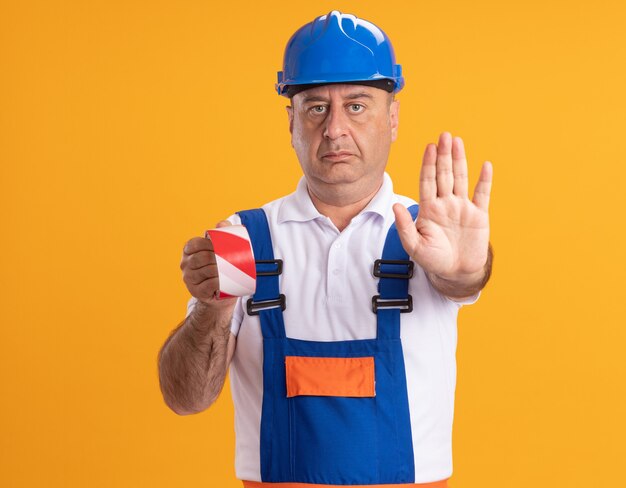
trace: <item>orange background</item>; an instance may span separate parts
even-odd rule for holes
[[[301,25],[334,8],[377,22],[391,37],[408,83],[401,93],[400,131],[388,168],[398,192],[416,197],[422,150],[445,129],[464,138],[473,182],[483,161],[493,160],[492,239],[496,254],[494,276],[479,302],[460,313],[453,488],[621,486],[626,426],[624,284],[625,157],[626,11],[624,1],[403,1],[272,2],[130,1],[2,1],[0,11],[0,216],[2,222],[0,312],[0,485],[4,487],[238,487],[233,468],[234,442],[232,406],[228,386],[214,408],[194,416],[178,417],[165,406],[158,388],[156,354],[169,332],[184,318],[188,294],[178,270],[183,244],[234,211],[259,205],[293,191],[301,170],[290,146],[284,100],[272,91],[287,38]]]

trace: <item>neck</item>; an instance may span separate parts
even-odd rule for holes
[[[382,180],[374,191],[355,201],[325,201],[321,198],[311,189],[310,185],[308,185],[308,192],[315,207],[321,214],[326,216],[330,219],[340,232],[346,228],[354,217],[360,213],[370,202],[379,190],[382,185]]]

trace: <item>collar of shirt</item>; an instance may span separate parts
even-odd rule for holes
[[[299,181],[296,191],[284,198],[277,215],[278,223],[292,221],[305,222],[324,217],[316,208],[311,199],[307,188],[306,177],[303,175]],[[359,214],[373,213],[379,215],[384,218],[393,202],[393,185],[390,176],[385,172],[383,178],[383,182],[379,190],[368,204]]]

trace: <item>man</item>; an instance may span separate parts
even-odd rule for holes
[[[165,401],[179,415],[206,410],[218,397],[230,367],[237,436],[236,473],[246,486],[290,487],[347,485],[444,487],[452,472],[451,435],[456,375],[456,317],[461,304],[474,302],[491,274],[488,208],[492,174],[490,162],[484,164],[471,202],[468,197],[467,165],[462,140],[445,133],[425,150],[420,179],[420,203],[393,193],[391,179],[385,172],[390,146],[397,136],[399,102],[393,98],[404,83],[389,40],[379,28],[366,21],[334,11],[297,30],[287,45],[283,71],[279,73],[278,92],[292,99],[287,109],[292,143],[304,174],[295,192],[253,211],[239,212],[217,226],[243,223],[250,233],[257,261],[266,259],[271,264],[257,264],[257,289],[253,297],[215,299],[219,284],[211,241],[198,237],[186,242],[180,267],[191,296],[186,320],[172,333],[159,354],[160,381]]]

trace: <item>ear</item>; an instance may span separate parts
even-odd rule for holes
[[[289,130],[292,135],[293,133],[293,107],[291,106],[286,106],[286,109],[288,114],[289,126]]]
[[[393,100],[390,105],[389,112],[390,119],[391,137],[391,141],[393,142],[397,139],[399,120],[399,100]]]

